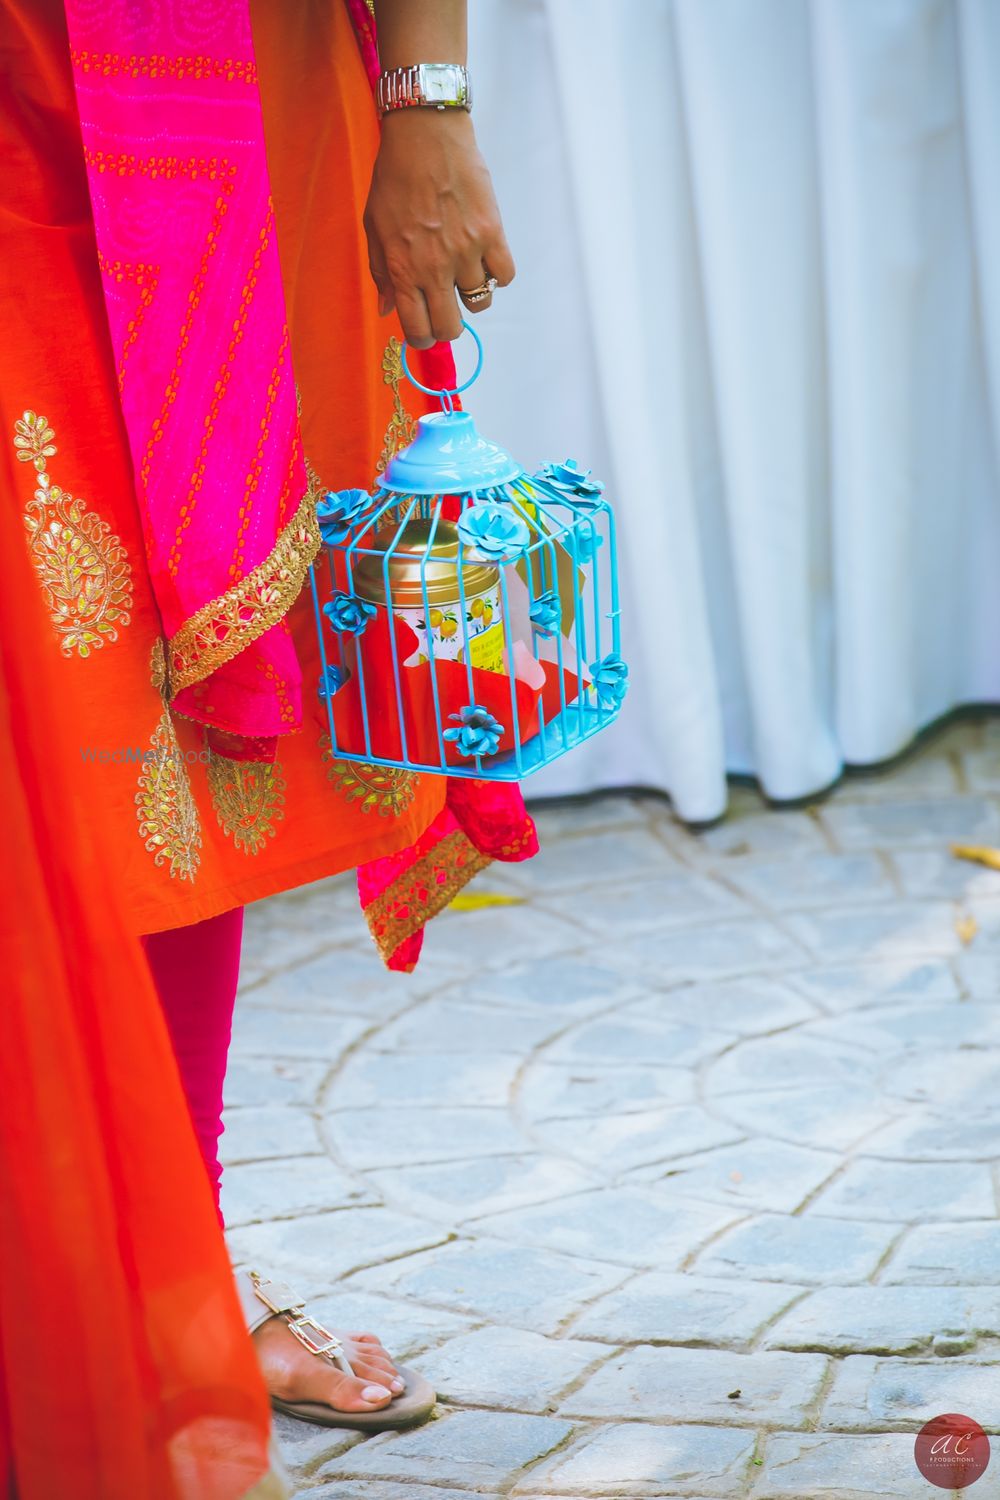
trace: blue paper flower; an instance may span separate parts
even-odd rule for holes
[[[629,671],[627,663],[615,654],[609,654],[599,662],[591,663],[589,669],[601,706],[607,708],[617,708],[622,702],[627,692]]]
[[[317,517],[322,538],[328,546],[341,542],[373,503],[371,495],[364,489],[348,489],[337,492],[328,491],[317,504]]]
[[[553,636],[561,623],[561,603],[559,595],[555,590],[549,590],[536,598],[532,603],[530,610],[530,619],[537,632],[546,637]]]
[[[323,611],[336,631],[359,636],[366,628],[369,622],[376,615],[376,606],[368,601],[341,591],[336,591],[329,602],[323,605]]]
[[[527,525],[513,510],[509,504],[498,502],[480,502],[464,510],[457,524],[459,536],[465,546],[494,561],[502,560],[520,552],[528,545],[530,534]]]
[[[322,699],[327,699],[333,697],[347,681],[350,674],[343,668],[334,664],[330,664],[321,672],[318,687],[318,696]]]
[[[461,728],[443,730],[444,739],[455,744],[459,753],[465,756],[477,756],[491,755],[497,752],[504,728],[487,709],[478,705],[467,705],[459,712],[448,717],[461,723]]]
[[[563,464],[549,463],[539,471],[539,476],[557,489],[566,491],[581,499],[591,498],[595,500],[602,494],[604,487],[601,482],[591,477],[591,471],[580,469],[575,460],[567,459]]]
[[[593,560],[597,551],[603,544],[604,539],[593,522],[588,519],[580,519],[571,530],[571,542],[578,562],[586,564]]]

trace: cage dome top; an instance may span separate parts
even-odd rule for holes
[[[460,495],[486,491],[520,478],[525,471],[500,446],[481,436],[469,413],[455,409],[453,398],[470,387],[479,376],[483,363],[482,341],[465,319],[463,326],[471,334],[477,350],[477,365],[468,379],[451,389],[437,389],[424,385],[414,375],[408,363],[405,343],[401,355],[403,371],[416,388],[441,400],[442,411],[420,417],[417,423],[417,434],[411,443],[393,457],[377,480],[382,490],[415,496]]]
[[[416,436],[410,444],[394,456],[379,479],[382,489],[414,495],[462,494],[490,489],[520,477],[524,471],[505,450],[480,434],[473,419],[467,412],[456,410],[425,415],[418,419]]]

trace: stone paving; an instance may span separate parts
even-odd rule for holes
[[[437,1419],[414,1432],[363,1439],[280,1419],[279,1436],[302,1493],[314,1500],[466,1500],[483,1495],[569,1500],[608,1496],[798,1500],[935,1496],[913,1465],[913,1434],[931,1415],[959,1410],[1000,1432],[1000,1222],[997,1215],[1000,1099],[1000,873],[950,857],[951,842],[1000,845],[1000,723],[954,727],[890,774],[850,779],[829,798],[801,811],[768,811],[755,793],[736,788],[727,821],[702,834],[681,827],[661,799],[614,796],[538,814],[544,854],[532,864],[487,870],[476,886],[506,903],[447,913],[434,924],[416,976],[384,974],[368,944],[350,880],[325,882],[251,908],[228,1094],[224,1196],[233,1254],[294,1281],[328,1322],[375,1329],[396,1354],[419,1365],[441,1393]],[[1000,1483],[1000,1452],[982,1482],[984,1496]]]

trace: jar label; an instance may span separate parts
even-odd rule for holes
[[[494,672],[504,672],[504,633],[502,623],[498,621],[483,632],[471,636],[469,640],[468,653],[469,661],[473,667]]]
[[[467,597],[465,625],[463,630],[460,601],[433,605],[426,614],[421,607],[397,606],[393,612],[414,630],[418,638],[418,648],[403,664],[411,666],[427,663],[432,648],[435,660],[464,661],[467,643],[470,663],[475,667],[498,672],[504,672],[504,641],[501,593],[499,584],[481,594]]]

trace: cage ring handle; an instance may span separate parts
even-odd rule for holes
[[[462,319],[462,328],[472,336],[477,348],[477,362],[472,374],[462,383],[452,388],[432,388],[424,384],[415,377],[409,366],[407,358],[408,344],[404,341],[401,347],[401,359],[402,369],[411,384],[423,393],[439,398],[445,411],[450,412],[454,409],[453,398],[468,389],[480,375],[483,366],[484,352],[482,341],[479,335],[467,320]]]

